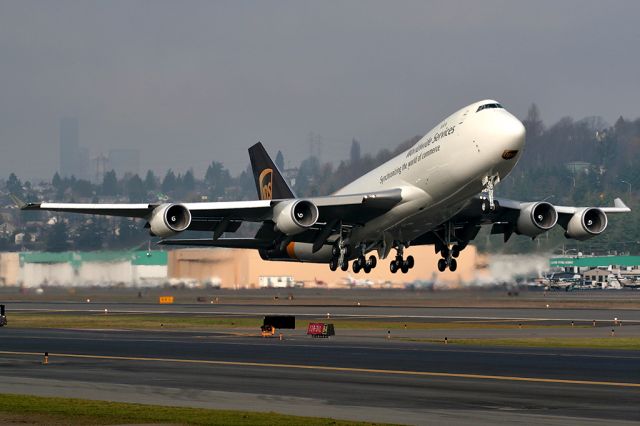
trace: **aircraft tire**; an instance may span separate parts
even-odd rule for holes
[[[453,258],[457,258],[460,254],[460,250],[457,245],[452,248],[451,254]]]
[[[345,259],[340,266],[341,270],[345,272],[348,270],[349,266],[348,260],[347,262]]]
[[[352,263],[352,269],[355,274],[359,273],[362,267],[361,266],[360,262],[357,260],[353,262]]]
[[[371,271],[371,267],[367,264],[366,263],[363,267],[364,272],[367,274],[369,274]]]
[[[409,255],[406,260],[406,261],[410,270],[411,269],[414,267],[415,263],[414,257],[411,255]]]
[[[447,266],[446,261],[445,259],[440,259],[438,262],[437,267],[438,265],[438,269],[440,272],[444,272],[445,271]]]
[[[368,260],[369,266],[370,264],[371,269],[374,269],[377,265],[377,260],[375,256],[371,255]]]
[[[390,263],[390,272],[394,274],[396,273],[398,269],[398,265],[396,261],[394,260],[393,259]]]
[[[449,263],[449,269],[451,272],[455,272],[457,268],[457,260],[452,258]]]
[[[338,259],[336,258],[332,258],[329,263],[329,267],[331,271],[336,271],[338,267]]]
[[[403,272],[404,274],[408,273],[409,269],[410,269],[407,264],[407,262],[404,262],[401,267],[402,274]]]

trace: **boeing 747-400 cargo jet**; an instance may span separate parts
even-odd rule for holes
[[[585,240],[601,234],[607,226],[607,214],[629,212],[629,208],[618,198],[612,207],[577,207],[555,206],[545,201],[524,202],[494,198],[494,186],[508,175],[522,155],[525,142],[525,129],[522,123],[494,100],[484,100],[465,107],[446,118],[409,149],[331,195],[297,198],[260,143],[250,147],[249,152],[259,196],[257,201],[178,203],[121,204],[25,203],[17,200],[23,210],[40,210],[129,217],[145,219],[152,235],[164,238],[160,244],[256,249],[265,260],[328,263],[331,270],[348,270],[351,260],[353,272],[370,272],[378,263],[375,255],[366,255],[375,251],[380,259],[386,259],[394,248],[396,253],[390,263],[390,272],[406,272],[414,266],[413,256],[404,257],[403,250],[411,245],[431,244],[442,257],[437,264],[439,270],[456,270],[458,255],[476,236],[482,225],[492,225],[492,234],[503,234],[505,243],[513,233],[536,237],[558,224],[563,227],[567,238]],[[244,221],[262,224],[253,238],[230,238],[225,235],[235,232]],[[188,230],[208,232],[209,237],[200,239],[167,239]]]

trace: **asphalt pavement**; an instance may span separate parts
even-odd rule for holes
[[[0,392],[63,396],[172,405],[251,410],[411,424],[490,424],[523,422],[529,424],[590,424],[640,422],[640,353],[633,351],[472,347],[423,343],[371,337],[362,339],[339,335],[329,339],[315,339],[299,334],[285,334],[284,340],[211,332],[65,330],[0,328]],[[42,354],[49,351],[49,365],[41,365]]]

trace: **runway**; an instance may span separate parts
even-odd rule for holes
[[[346,306],[342,305],[297,305],[293,303],[267,305],[237,304],[186,304],[164,305],[148,303],[94,302],[89,303],[67,302],[7,302],[7,311],[24,312],[101,312],[105,309],[113,313],[161,313],[184,314],[253,316],[259,317],[272,314],[295,315],[302,318],[326,318],[328,313],[332,318],[371,318],[420,321],[445,320],[486,320],[539,321],[612,321],[617,318],[628,323],[640,323],[640,309],[555,308],[550,300],[548,309],[544,303],[538,308],[503,308],[459,307],[432,307],[357,305]]]
[[[633,351],[488,348],[410,342],[384,338],[340,336],[330,339],[312,339],[299,334],[287,335],[284,341],[223,333],[187,332],[90,331],[6,328],[0,330],[0,391],[176,405],[268,411],[339,418],[414,424],[442,422],[449,424],[489,424],[523,422],[530,424],[579,424],[618,421],[640,422],[637,405],[640,400],[640,353]],[[50,365],[41,365],[41,353],[50,352]]]

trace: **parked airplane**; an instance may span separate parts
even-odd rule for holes
[[[367,254],[375,250],[381,260],[387,258],[393,248],[397,252],[389,264],[391,272],[406,272],[416,264],[412,256],[404,257],[404,249],[412,245],[431,244],[442,257],[437,264],[439,270],[456,270],[458,254],[476,237],[481,225],[492,225],[492,234],[503,234],[506,242],[514,232],[534,238],[559,224],[564,228],[566,237],[584,241],[605,231],[608,213],[621,213],[631,211],[620,199],[616,199],[613,207],[573,207],[555,206],[545,201],[523,202],[494,198],[494,186],[509,174],[522,154],[525,141],[525,129],[521,122],[494,100],[484,100],[465,107],[446,118],[409,149],[329,196],[297,198],[260,142],[249,149],[259,200],[228,202],[121,204],[25,203],[15,199],[22,209],[120,216],[145,219],[152,235],[164,238],[160,244],[258,249],[262,259],[328,263],[331,269],[347,271],[351,260],[353,272],[369,272],[378,264],[376,256]],[[262,225],[253,238],[226,238],[222,235],[235,232],[243,222],[256,222]],[[187,230],[211,232],[209,239],[166,239]]]
[[[346,286],[350,288],[372,288],[374,284],[374,281],[367,279],[359,279],[355,278],[350,275],[348,276],[343,279]]]

